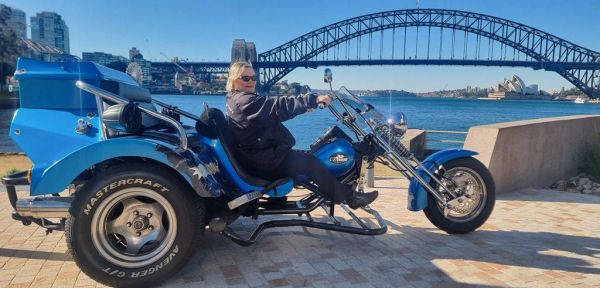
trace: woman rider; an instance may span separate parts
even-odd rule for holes
[[[291,132],[281,123],[318,107],[318,102],[329,106],[333,98],[328,95],[320,95],[310,94],[294,96],[267,97],[255,94],[256,78],[252,65],[246,62],[236,62],[230,67],[227,85],[227,112],[229,129],[238,147],[238,153],[243,167],[257,175],[269,175],[276,178],[293,177],[299,175],[304,175],[310,178],[324,195],[335,203],[345,202],[354,209],[367,205],[374,201],[378,195],[377,191],[362,193],[356,192],[347,186],[338,181],[316,157],[311,154],[290,149],[296,144]]]

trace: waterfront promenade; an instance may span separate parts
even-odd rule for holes
[[[218,235],[207,231],[201,247],[187,266],[166,283],[166,287],[429,287],[600,287],[600,204],[600,197],[547,190],[530,190],[499,195],[494,213],[482,228],[468,235],[448,235],[434,228],[421,212],[415,213],[405,210],[407,181],[398,179],[379,179],[375,183],[381,195],[374,206],[388,222],[389,233],[376,237],[360,236],[301,228],[282,228],[267,232],[254,247],[240,247]],[[25,227],[10,218],[11,209],[7,201],[0,201],[0,287],[69,287],[100,286],[80,271],[68,255],[63,233],[57,231],[45,237],[45,230],[34,225]],[[256,224],[251,220],[244,219],[234,226],[239,229],[250,229]]]

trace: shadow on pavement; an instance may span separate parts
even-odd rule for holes
[[[518,191],[508,193],[498,194],[497,196],[497,200],[517,201],[529,201],[565,203],[600,204],[600,196],[583,194],[571,192],[566,192],[548,189],[539,189],[529,188]]]

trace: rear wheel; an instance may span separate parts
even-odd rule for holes
[[[76,194],[65,228],[68,247],[75,261],[84,272],[96,281],[113,286],[141,286],[154,285],[166,279],[181,268],[192,255],[203,229],[204,217],[204,203],[181,181],[168,173],[157,173],[163,167],[136,164],[117,167],[99,175],[86,184]]]
[[[445,173],[441,179],[442,183],[452,191],[455,191],[459,196],[465,196],[460,203],[453,206],[448,212],[447,216],[444,215],[444,207],[430,194],[428,194],[428,206],[424,209],[424,213],[431,223],[440,229],[450,234],[458,234],[469,233],[480,227],[488,218],[492,212],[495,202],[495,189],[493,179],[488,169],[480,162],[474,158],[469,157],[452,160],[444,164]],[[432,185],[438,192],[442,193],[442,189],[432,181]]]

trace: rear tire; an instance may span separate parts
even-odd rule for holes
[[[185,183],[172,174],[164,173],[164,167],[148,164],[130,164],[112,168],[98,175],[83,186],[76,194],[66,223],[65,234],[69,250],[80,269],[93,279],[104,284],[112,286],[153,286],[165,280],[180,270],[192,256],[204,229],[204,203]]]
[[[445,171],[444,178],[448,178],[458,182],[458,186],[463,188],[465,193],[472,194],[468,200],[454,208],[450,210],[448,217],[444,217],[443,206],[428,192],[428,205],[424,210],[426,217],[438,228],[450,234],[462,234],[471,232],[482,226],[492,213],[495,202],[495,187],[493,179],[488,169],[480,162],[474,158],[469,157],[452,160],[444,164]],[[433,181],[431,181],[432,187],[439,191],[438,185]]]

